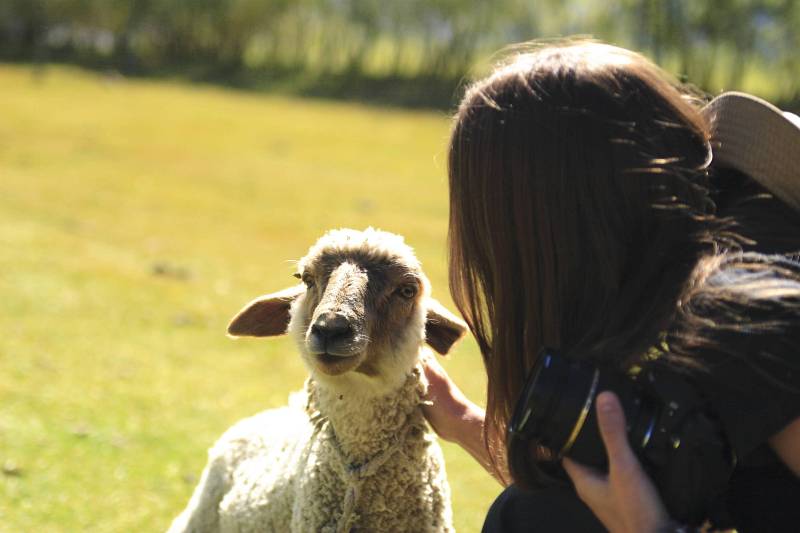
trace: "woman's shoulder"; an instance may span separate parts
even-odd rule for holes
[[[741,284],[766,279],[781,279],[791,282],[800,283],[800,255],[778,254],[767,254],[756,252],[723,252],[702,259],[695,270],[692,281],[694,288],[735,286],[741,291]]]
[[[763,336],[784,333],[785,329],[796,331],[800,329],[800,257],[784,255],[770,255],[749,252],[745,253],[722,253],[700,261],[678,303],[676,325],[683,328],[692,328],[710,335],[732,334],[747,337],[755,335],[763,340]]]
[[[705,265],[701,264],[697,267],[707,273],[704,277],[700,271],[696,276],[710,286],[720,287],[732,284],[737,287],[741,284],[764,279],[781,280],[788,282],[800,283],[800,255],[780,254],[766,254],[755,252],[726,252],[704,259]],[[797,238],[800,246],[800,234]]]
[[[672,339],[670,346],[675,355],[691,358],[700,357],[702,362],[715,354],[722,356],[735,356],[750,362],[757,362],[760,355],[768,355],[767,359],[793,360],[800,364],[800,270],[800,258],[783,255],[768,255],[749,252],[745,253],[724,253],[705,258],[699,262],[677,303],[676,312],[669,335]]]
[[[728,253],[705,259],[699,264],[677,307],[677,316],[667,337],[670,355],[694,362],[698,370],[693,374],[713,408],[718,414],[739,453],[746,454],[800,415],[800,261],[788,256],[747,253]]]

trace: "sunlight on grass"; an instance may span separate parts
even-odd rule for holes
[[[305,371],[288,340],[230,340],[223,335],[229,318],[250,298],[292,284],[292,264],[326,228],[372,226],[404,234],[420,257],[440,299],[452,308],[447,295],[445,250],[447,197],[444,161],[449,119],[442,114],[398,111],[316,101],[263,96],[177,84],[121,80],[58,67],[35,73],[25,68],[0,65],[0,329],[0,531],[163,531],[187,501],[205,460],[205,451],[232,422],[262,409],[283,404],[289,392],[301,386]],[[456,527],[461,531],[477,531],[499,486],[456,446],[444,446],[454,498]],[[482,399],[485,380],[476,347],[470,340],[443,364],[473,398]]]

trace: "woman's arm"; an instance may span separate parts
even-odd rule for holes
[[[436,359],[430,357],[425,363],[425,373],[429,383],[427,398],[428,402],[423,408],[426,418],[438,435],[443,439],[458,444],[464,449],[502,485],[506,484],[493,469],[489,453],[485,445],[483,434],[484,430],[485,411],[467,398],[452,380]],[[497,464],[501,469],[505,470],[505,464]],[[502,475],[508,475],[503,470]]]
[[[786,466],[797,476],[800,477],[800,418],[797,418],[783,429],[769,439],[769,443],[773,449]]]

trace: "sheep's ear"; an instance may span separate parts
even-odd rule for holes
[[[460,319],[448,310],[435,299],[429,298],[427,302],[426,331],[425,330],[426,341],[432,348],[440,354],[444,355],[448,353],[453,345],[464,336],[467,330],[466,324]]]
[[[301,284],[284,290],[257,298],[245,306],[232,320],[227,329],[228,334],[235,337],[246,336],[264,337],[281,335],[286,333],[290,318],[290,308],[293,301],[305,292],[305,284]]]

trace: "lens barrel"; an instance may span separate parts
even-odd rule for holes
[[[551,450],[559,457],[568,456],[586,465],[603,468],[608,464],[599,432],[594,405],[598,393],[604,390],[612,390],[618,395],[625,411],[631,445],[637,452],[647,446],[657,419],[658,411],[657,403],[647,398],[632,380],[618,373],[606,371],[587,361],[566,358],[553,351],[543,351],[531,371],[522,394],[515,408],[509,427],[510,436],[535,441]]]
[[[659,490],[670,516],[691,524],[702,524],[717,498],[723,493],[736,462],[736,455],[716,417],[706,409],[700,394],[687,379],[667,366],[648,365],[635,380],[617,369],[596,365],[589,361],[564,357],[555,351],[546,349],[541,351],[531,371],[509,422],[509,449],[530,455],[531,444],[546,447],[556,459],[567,456],[583,464],[603,470],[607,469],[607,459],[596,416],[595,403],[597,394],[605,390],[613,391],[618,396],[625,414],[630,445]],[[511,451],[510,464],[522,465],[516,452]],[[539,472],[551,476],[543,464]],[[551,465],[558,465],[557,461],[547,461]]]

